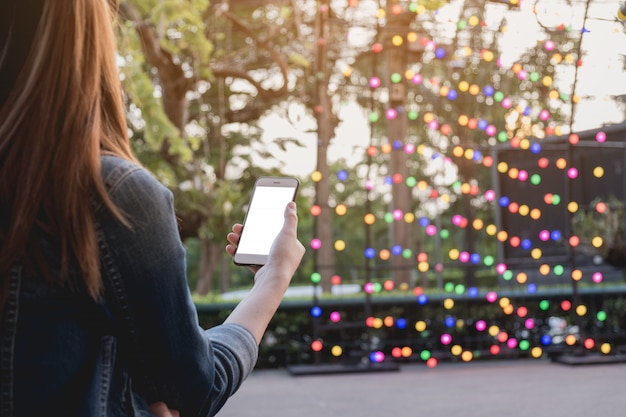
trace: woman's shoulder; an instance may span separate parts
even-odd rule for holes
[[[122,186],[126,187],[131,186],[165,188],[148,170],[134,162],[120,157],[109,155],[103,155],[101,158],[101,168],[102,178],[109,192],[113,193]]]
[[[109,196],[116,205],[124,210],[128,211],[131,206],[138,210],[145,206],[154,206],[152,210],[164,205],[169,205],[172,200],[172,194],[170,190],[157,180],[155,176],[146,169],[139,165],[131,161],[119,157],[106,155],[101,157],[101,167],[102,177]]]

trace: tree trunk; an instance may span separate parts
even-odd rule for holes
[[[388,72],[389,98],[390,108],[397,110],[397,117],[388,121],[388,139],[392,145],[396,141],[401,144],[401,148],[392,150],[390,160],[390,172],[392,176],[398,175],[400,180],[397,184],[394,180],[392,187],[392,193],[391,212],[398,210],[402,213],[402,218],[394,220],[392,228],[391,247],[397,246],[404,250],[410,247],[410,235],[409,230],[403,216],[410,210],[411,191],[405,184],[408,173],[407,161],[408,157],[403,147],[406,143],[407,125],[407,116],[404,111],[406,98],[406,91],[404,74],[406,67],[406,58],[407,54],[406,47],[393,45],[388,34],[385,47],[388,51]],[[410,267],[411,261],[400,254],[391,257],[393,282],[397,285],[411,283],[412,271]],[[409,25],[404,16],[390,18],[390,25],[395,28],[399,25]],[[393,74],[402,74],[402,81],[395,83],[389,83],[389,77]]]
[[[316,202],[321,208],[321,214],[316,218],[315,227],[316,237],[321,240],[322,246],[317,250],[315,259],[317,270],[320,274],[322,291],[329,292],[331,288],[331,278],[335,269],[334,252],[332,237],[332,217],[329,205],[330,187],[330,171],[328,166],[327,155],[328,148],[334,130],[331,103],[328,94],[328,88],[327,51],[325,43],[325,35],[326,27],[325,22],[326,12],[319,10],[317,24],[318,38],[317,73],[319,74],[317,84],[317,105],[315,109],[317,116],[318,147],[317,152],[317,169],[321,174],[321,180],[316,183]]]
[[[200,249],[201,253],[200,268],[198,275],[198,279],[195,290],[198,295],[205,295],[212,291],[213,287],[214,278],[213,265],[215,265],[219,257],[219,250],[218,245],[202,238]]]

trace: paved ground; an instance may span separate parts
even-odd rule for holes
[[[217,417],[387,417],[422,416],[433,417],[626,417],[626,363],[582,365],[575,366],[550,362],[546,360],[527,360],[512,361],[477,361],[469,363],[443,363],[432,369],[422,365],[405,365],[397,371],[294,376],[286,370],[255,370],[237,393],[228,402]]]

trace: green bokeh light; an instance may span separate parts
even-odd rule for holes
[[[541,175],[537,174],[532,174],[530,178],[530,182],[534,185],[539,185],[541,182]]]

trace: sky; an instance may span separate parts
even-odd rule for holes
[[[597,0],[590,11],[583,40],[584,57],[583,64],[579,69],[576,94],[584,99],[577,105],[573,128],[575,132],[598,128],[606,124],[619,123],[624,120],[624,113],[610,97],[626,93],[626,76],[621,60],[621,55],[626,55],[626,29],[623,23],[616,20],[619,1]],[[512,64],[524,50],[535,43],[540,29],[537,22],[538,17],[545,25],[556,25],[563,21],[574,30],[582,30],[583,4],[582,0],[571,0],[572,8],[563,0],[541,0],[537,1],[521,0],[520,9],[515,19],[510,20],[502,41],[507,45],[501,58],[504,64]],[[308,120],[303,108],[294,108],[292,112],[301,113],[301,123],[295,128],[276,114],[265,115],[260,124],[264,131],[262,139],[270,148],[274,156],[284,164],[283,169],[284,174],[302,177],[310,175],[315,169],[317,140],[314,120]],[[339,115],[341,122],[336,131],[336,135],[329,148],[328,157],[330,162],[345,159],[349,166],[362,160],[365,149],[369,144],[370,134],[366,110],[351,102],[345,102],[340,105]],[[285,152],[270,144],[276,137],[295,137],[305,144],[303,148],[291,147]],[[451,24],[456,25],[460,0],[451,2],[441,12],[438,18],[449,19]]]

